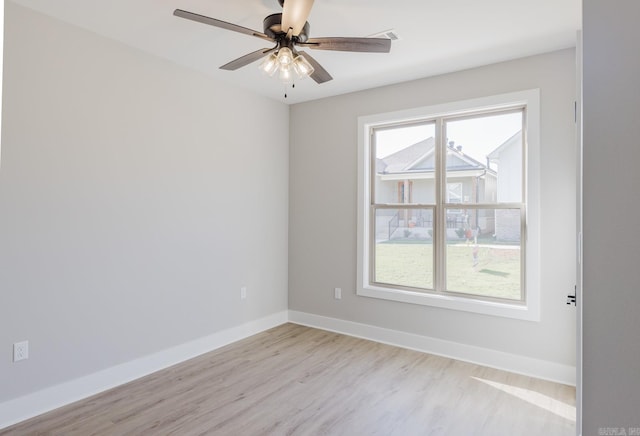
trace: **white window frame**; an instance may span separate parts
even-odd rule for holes
[[[531,321],[540,321],[540,98],[538,89],[529,90],[386,113],[358,117],[358,220],[357,243],[357,295],[361,296],[470,312]],[[510,108],[518,105],[526,106],[524,124],[526,128],[526,143],[524,160],[527,164],[525,169],[526,189],[524,202],[526,206],[525,219],[526,225],[523,237],[525,242],[525,284],[526,294],[524,302],[506,302],[483,299],[472,295],[466,296],[412,291],[404,289],[376,286],[370,282],[370,253],[372,253],[370,237],[371,224],[369,211],[370,205],[371,155],[370,132],[373,127],[395,123],[404,123],[446,116],[459,115]]]

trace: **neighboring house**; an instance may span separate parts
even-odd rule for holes
[[[447,148],[447,171],[446,202],[451,203],[469,204],[480,203],[520,203],[522,199],[522,132],[518,131],[489,154],[485,165],[465,153],[462,147],[450,142]],[[435,182],[434,178],[435,140],[431,137],[385,157],[376,159],[376,170],[375,193],[377,202],[395,204],[410,203],[435,204]],[[452,239],[468,237],[470,231],[475,235],[490,235],[499,241],[519,241],[521,232],[519,209],[477,210],[451,207],[447,212],[447,237]],[[433,219],[431,210],[378,209],[376,219],[376,236],[377,240],[407,238],[430,239]]]
[[[488,162],[494,164],[499,168],[497,180],[497,201],[503,203],[520,203],[522,200],[522,170],[523,166],[522,161],[522,132],[518,131],[511,137],[493,151],[487,156]],[[519,241],[521,230],[520,211],[515,209],[505,210],[495,210],[495,239],[501,241]]]
[[[377,203],[416,203],[431,204],[435,203],[435,140],[431,137],[387,156],[376,160],[375,194]],[[462,147],[450,142],[447,148],[447,181],[446,194],[448,203],[491,203],[497,200],[497,174],[494,170],[464,153]],[[394,239],[404,237],[430,238],[433,218],[431,210],[380,209],[376,215],[376,239]],[[479,230],[480,234],[494,233],[494,217],[485,210],[480,211],[452,208],[447,210],[447,233],[449,238],[460,238],[468,231]]]

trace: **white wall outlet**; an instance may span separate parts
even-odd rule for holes
[[[13,348],[13,362],[17,362],[19,361],[28,359],[29,353],[29,346],[28,341],[24,341],[20,342],[14,343]]]
[[[342,298],[342,289],[340,288],[334,288],[334,298],[338,300]]]
[[[241,299],[246,299],[247,297],[247,288],[248,287],[244,286],[240,288],[240,295]]]

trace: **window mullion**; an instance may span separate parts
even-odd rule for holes
[[[446,135],[444,121],[441,117],[436,120],[436,138],[435,145],[436,149],[435,162],[435,180],[436,216],[434,220],[436,229],[435,233],[434,260],[434,287],[437,292],[442,292],[445,288],[445,256],[446,226],[445,209],[443,205],[446,200],[444,190],[445,182],[446,148],[444,145],[446,141]]]
[[[376,175],[375,160],[377,146],[375,129],[370,129],[369,132],[370,147],[369,154],[370,152],[368,166],[369,164],[369,197],[367,201],[368,212],[368,245],[370,248],[370,253],[368,257],[368,267],[369,275],[368,279],[371,284],[375,281],[375,252],[376,248],[375,241],[375,212],[376,208],[375,201],[375,185],[376,187],[375,179]]]

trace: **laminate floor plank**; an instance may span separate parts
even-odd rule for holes
[[[73,404],[66,406],[0,431],[0,436],[51,435],[77,436],[146,435],[338,435],[380,435],[384,436],[441,435],[537,435],[572,436],[575,431],[575,391],[572,387],[441,357],[293,324],[285,324]]]

